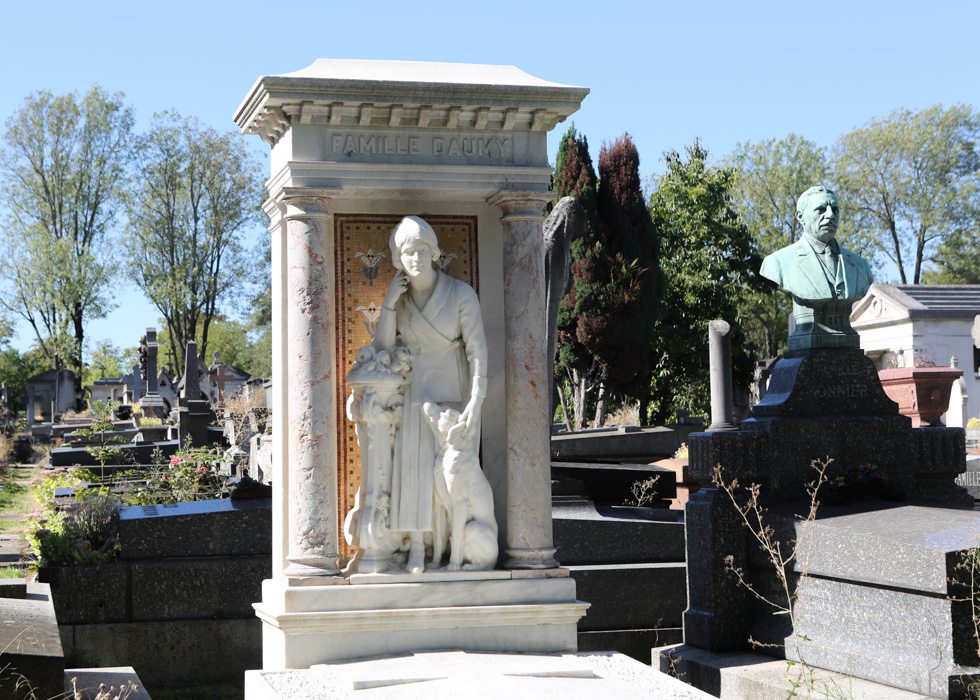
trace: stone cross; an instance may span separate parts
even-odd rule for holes
[[[219,403],[225,399],[225,387],[227,382],[233,380],[234,376],[226,372],[226,365],[222,364],[217,364],[214,377],[217,388],[217,396]]]
[[[200,383],[198,365],[197,345],[195,341],[189,341],[186,346],[185,355],[184,384],[184,398],[188,400],[196,400],[200,399]]]

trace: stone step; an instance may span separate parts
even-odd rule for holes
[[[712,652],[681,644],[653,649],[654,667],[722,700],[785,700],[789,697],[803,697],[819,700],[842,698],[853,700],[924,700],[933,696],[900,689],[836,672],[814,667],[808,681],[799,677],[803,671],[800,665],[788,666],[786,661],[750,651]],[[802,684],[794,692],[793,682]]]
[[[586,616],[579,621],[579,631],[676,628],[681,627],[682,614],[687,606],[686,587],[686,566],[682,563],[643,563],[637,564],[575,565],[567,567],[575,581],[577,599],[591,604]]]
[[[677,522],[677,512],[664,510],[658,512],[653,509],[596,508],[591,502],[570,501],[566,502],[554,502],[552,507],[554,539],[558,559],[563,565],[667,562],[683,562],[685,557],[683,522]],[[651,520],[655,516],[666,520]]]
[[[671,470],[645,463],[631,464],[552,461],[552,474],[561,477],[566,477],[583,482],[586,497],[598,503],[617,505],[636,504],[637,488],[645,482],[651,482],[645,488],[644,497],[655,503],[661,500],[665,508],[668,500],[675,497],[675,475]]]
[[[614,650],[647,665],[651,664],[651,649],[658,647],[681,643],[683,638],[683,630],[679,627],[667,628],[616,630],[579,631],[577,637],[579,652],[598,652]]]
[[[608,462],[641,459],[644,463],[672,456],[679,446],[677,431],[663,427],[640,427],[625,426],[617,428],[606,428],[593,431],[581,431],[576,433],[555,435],[551,440],[551,451],[554,458],[562,461],[591,460]]]

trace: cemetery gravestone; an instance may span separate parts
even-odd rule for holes
[[[950,521],[955,519],[957,533],[980,530],[980,516],[935,506],[972,506],[972,497],[953,481],[965,469],[963,429],[936,427],[914,429],[884,392],[872,361],[859,349],[843,308],[865,292],[870,281],[865,264],[843,249],[832,249],[838,205],[832,191],[814,188],[803,194],[798,205],[806,236],[798,243],[767,258],[762,271],[793,294],[797,328],[790,340],[790,349],[774,366],[767,393],[738,431],[691,434],[690,472],[703,486],[711,484],[717,467],[726,483],[760,484],[760,500],[786,552],[796,539],[811,559],[797,558],[797,628],[756,601],[734,572],[736,568],[760,590],[775,594],[775,574],[760,553],[728,496],[717,488],[704,488],[690,497],[686,510],[689,609],[684,613],[684,646],[673,653],[683,659],[686,646],[718,652],[746,649],[749,636],[765,645],[764,652],[938,697],[956,697],[967,680],[980,674],[974,652],[965,654],[960,631],[963,621],[949,601],[957,586],[946,563],[969,548],[959,535],[951,537]],[[831,482],[840,474],[842,481],[823,486],[815,525],[810,531],[794,516],[808,499],[807,486],[817,478],[812,463],[829,459]],[[852,487],[873,471],[888,488],[877,493],[932,503],[932,507],[894,505],[874,500],[833,507],[827,490],[837,488],[837,499],[867,497],[874,489]],[[932,631],[925,641],[910,641],[919,634],[902,626],[914,619]],[[824,245],[817,259],[816,235]],[[896,574],[913,577],[897,583]]]
[[[157,369],[158,345],[156,332],[155,328],[146,328],[146,334],[140,343],[140,378],[146,382],[145,395],[138,400],[143,416],[153,418],[165,418],[165,408],[163,398],[160,394],[159,387]],[[176,404],[172,401],[171,408]]]
[[[179,400],[178,416],[179,436],[179,442],[182,447],[189,438],[192,447],[202,447],[208,444],[208,426],[212,419],[211,404],[207,398],[201,398],[201,389],[199,380],[197,345],[195,341],[188,341],[186,349],[184,379],[184,394]]]

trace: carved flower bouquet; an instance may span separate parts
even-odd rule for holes
[[[857,500],[864,500],[877,497],[883,500],[894,501],[903,500],[906,495],[902,489],[894,485],[885,471],[876,465],[861,461],[846,467],[838,472],[836,476],[831,478],[829,486],[826,492],[825,501],[826,505],[841,505]]]

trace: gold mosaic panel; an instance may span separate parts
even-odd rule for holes
[[[338,462],[338,493],[340,533],[347,513],[352,509],[359,484],[360,455],[353,424],[346,419],[345,406],[349,393],[346,384],[346,375],[353,365],[357,350],[370,343],[383,301],[395,273],[388,244],[390,232],[405,215],[336,214],[334,218],[335,234],[335,257],[339,324],[338,331],[337,376],[339,380],[337,415],[340,419],[340,432]],[[477,221],[475,216],[442,216],[432,215],[423,217],[435,230],[443,256],[435,263],[442,271],[468,283],[479,293],[477,266]],[[341,553],[350,555],[348,546],[341,535]]]

